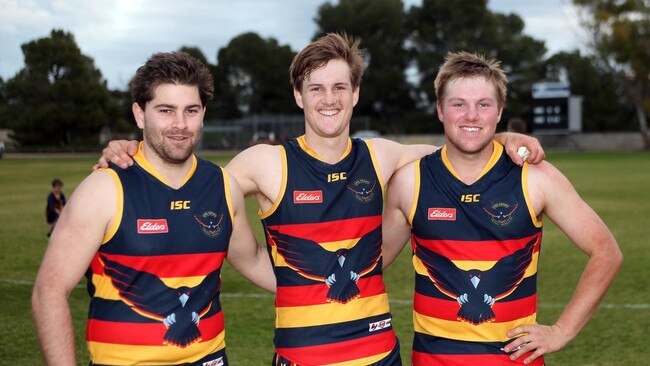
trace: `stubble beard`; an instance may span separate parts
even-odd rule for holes
[[[154,152],[159,156],[161,160],[168,164],[174,165],[183,164],[189,159],[198,143],[198,140],[192,141],[185,149],[175,148],[166,143],[165,133],[163,132],[157,135],[145,129],[143,133],[146,141],[148,141],[149,145]],[[184,135],[193,140],[193,134],[188,133]]]

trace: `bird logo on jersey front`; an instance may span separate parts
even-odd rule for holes
[[[490,269],[484,270],[475,269],[465,270],[458,268],[452,260],[424,246],[416,239],[415,255],[419,258],[426,269],[430,279],[442,293],[456,300],[460,307],[457,313],[458,320],[476,325],[495,321],[496,317],[492,307],[496,302],[510,295],[521,282],[527,269],[532,261],[535,245],[539,239],[535,237],[522,248],[498,260]]]
[[[287,265],[303,277],[325,283],[329,288],[326,297],[328,302],[346,303],[361,296],[360,290],[357,283],[360,278],[374,269],[377,265],[381,256],[381,225],[366,234],[351,248],[340,248],[333,252],[327,250],[315,241],[286,234],[274,229],[267,228],[269,243],[277,248],[277,252],[285,261]]]
[[[491,222],[496,225],[501,226],[506,226],[510,224],[514,218],[514,214],[518,207],[518,204],[511,205],[511,204],[503,202],[497,202],[483,208],[490,218]]]
[[[377,179],[372,182],[366,179],[357,179],[351,184],[347,185],[348,190],[352,192],[357,200],[365,203],[370,202],[373,198],[375,194],[375,189],[377,185]]]
[[[220,269],[211,272],[195,287],[188,287],[170,288],[156,275],[136,269],[115,261],[109,260],[107,256],[100,254],[100,258],[104,265],[104,272],[110,279],[113,285],[118,291],[120,298],[138,313],[144,316],[161,321],[167,329],[161,344],[177,346],[183,348],[202,340],[201,333],[198,326],[201,317],[205,315],[211,307],[221,288]]]
[[[211,211],[207,211],[200,215],[201,216],[194,215],[195,220],[199,223],[204,234],[205,234],[209,237],[216,237],[220,234],[221,230],[221,223],[223,219],[224,215],[222,213],[219,217],[218,215]]]

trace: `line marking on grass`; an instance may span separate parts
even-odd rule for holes
[[[644,303],[635,304],[629,303],[621,304],[603,303],[598,307],[606,309],[624,309],[643,310],[650,309],[650,304]],[[221,298],[274,298],[274,294],[260,293],[221,293]],[[11,284],[33,286],[34,282],[26,280],[0,279],[0,282]],[[562,308],[566,307],[566,304],[556,303],[539,303],[537,307],[546,308]],[[413,300],[397,299],[390,299],[389,302],[393,304],[406,305],[411,305]],[[84,289],[87,287],[81,284],[74,287],[80,289]]]

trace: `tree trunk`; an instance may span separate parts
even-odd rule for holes
[[[639,123],[639,129],[642,136],[643,142],[643,149],[646,151],[650,151],[650,134],[648,130],[647,120],[645,110],[642,104],[637,102],[635,103],[637,115],[637,119]]]

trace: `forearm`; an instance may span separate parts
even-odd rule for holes
[[[244,261],[239,258],[236,260],[229,258],[230,264],[243,276],[256,285],[272,293],[276,293],[276,279],[272,264],[265,247],[259,246],[255,257],[249,260]]]
[[[611,251],[592,256],[588,262],[579,281],[575,291],[569,303],[560,316],[556,324],[567,337],[565,344],[575,337],[586,324],[597,309],[608,288],[614,279],[622,262],[622,256],[618,250],[611,250]]]
[[[53,294],[35,289],[32,299],[33,314],[37,332],[46,365],[66,366],[68,365],[72,366],[76,365],[75,340],[72,319],[66,296],[62,294]]]

